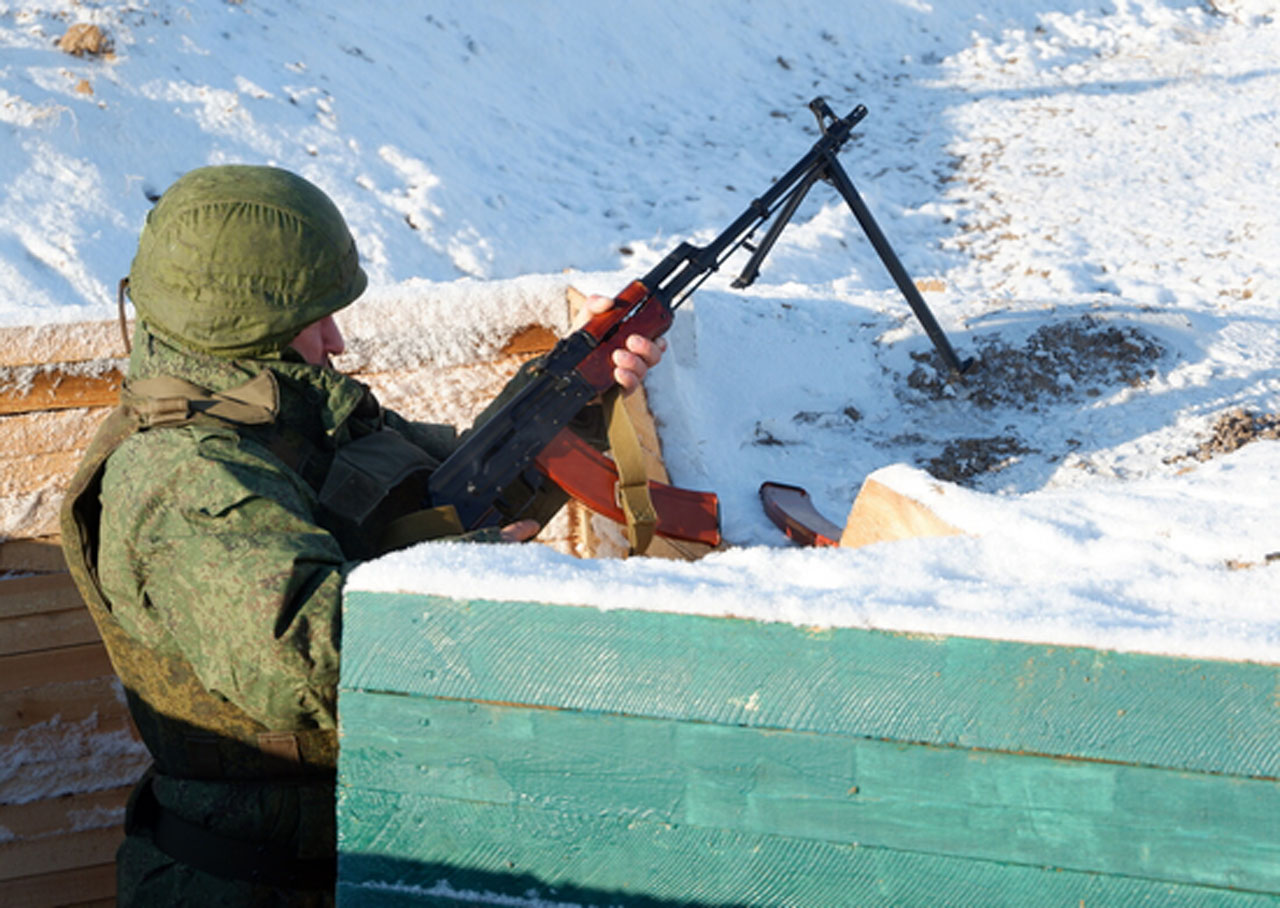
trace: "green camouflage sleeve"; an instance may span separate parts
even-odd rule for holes
[[[280,730],[335,727],[342,583],[349,566],[336,540],[316,523],[314,495],[262,451],[224,431],[189,428],[137,435],[111,458],[105,478],[100,572],[119,622],[136,637],[152,646],[179,647],[207,688],[221,695],[270,728]]]

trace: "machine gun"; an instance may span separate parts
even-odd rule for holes
[[[752,254],[732,286],[743,289],[755,281],[763,261],[811,188],[824,179],[842,195],[952,375],[959,377],[967,371],[973,360],[960,360],[836,156],[868,111],[860,104],[844,117],[837,117],[821,97],[809,104],[822,133],[809,151],[712,241],[700,247],[683,241],[644,276],[631,282],[616,296],[614,306],[557,343],[508,402],[472,430],[429,479],[428,496],[430,506],[453,505],[465,530],[497,525],[521,516],[504,505],[504,491],[522,476],[540,472],[586,505],[617,520],[623,517],[612,464],[565,427],[591,400],[615,387],[612,356],[632,333],[655,339],[670,329],[675,310],[740,247]],[[649,482],[658,535],[717,544],[719,540],[716,496]],[[752,242],[756,230],[773,219],[760,241]]]

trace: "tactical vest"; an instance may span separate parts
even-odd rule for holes
[[[242,386],[217,394],[177,378],[165,377],[127,383],[116,406],[96,433],[68,489],[60,514],[63,549],[73,578],[99,630],[112,663],[125,688],[131,713],[160,773],[179,778],[241,780],[333,774],[336,766],[337,742],[334,730],[288,731],[268,728],[202,685],[192,665],[179,653],[161,653],[134,640],[118,623],[100,584],[97,566],[102,484],[106,461],[117,448],[137,432],[192,425],[226,426],[267,440],[269,449],[317,490],[325,512],[321,524],[334,531],[349,558],[364,558],[384,547],[460,531],[447,513],[425,512],[396,502],[417,502],[412,493],[436,464],[427,454],[391,430],[374,432],[320,459],[304,440],[277,429],[278,389],[273,373],[266,370]],[[386,528],[398,522],[399,530],[387,535]]]

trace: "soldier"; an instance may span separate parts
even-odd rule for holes
[[[334,901],[336,713],[342,579],[357,561],[442,532],[442,514],[419,509],[421,481],[457,444],[453,427],[412,423],[380,407],[366,387],[328,367],[344,345],[332,314],[351,303],[367,286],[353,240],[338,209],[320,189],[294,174],[268,167],[222,166],[194,170],[177,181],[149,213],[130,272],[129,289],[138,317],[122,399],[91,444],[62,509],[63,544],[73,575],[99,627],[155,766],[131,796],[117,867],[119,905],[328,905]],[[553,488],[526,490],[538,519],[464,535],[476,542],[526,540],[563,504],[564,494]],[[617,382],[632,389],[661,357],[661,346],[637,335],[615,357]]]

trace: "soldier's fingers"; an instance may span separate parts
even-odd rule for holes
[[[503,542],[519,542],[529,540],[538,533],[540,527],[536,520],[529,519],[523,519],[501,527],[500,536]]]
[[[648,366],[643,359],[625,350],[620,349],[614,351],[612,359],[615,366],[614,373],[614,380],[628,393],[633,392],[641,383],[648,370]]]
[[[614,300],[610,297],[599,295],[591,295],[586,298],[585,305],[588,312],[594,315],[609,311],[614,305]]]
[[[665,339],[652,340],[642,335],[634,334],[627,337],[626,348],[641,358],[649,368],[655,366],[661,359],[666,346]]]

